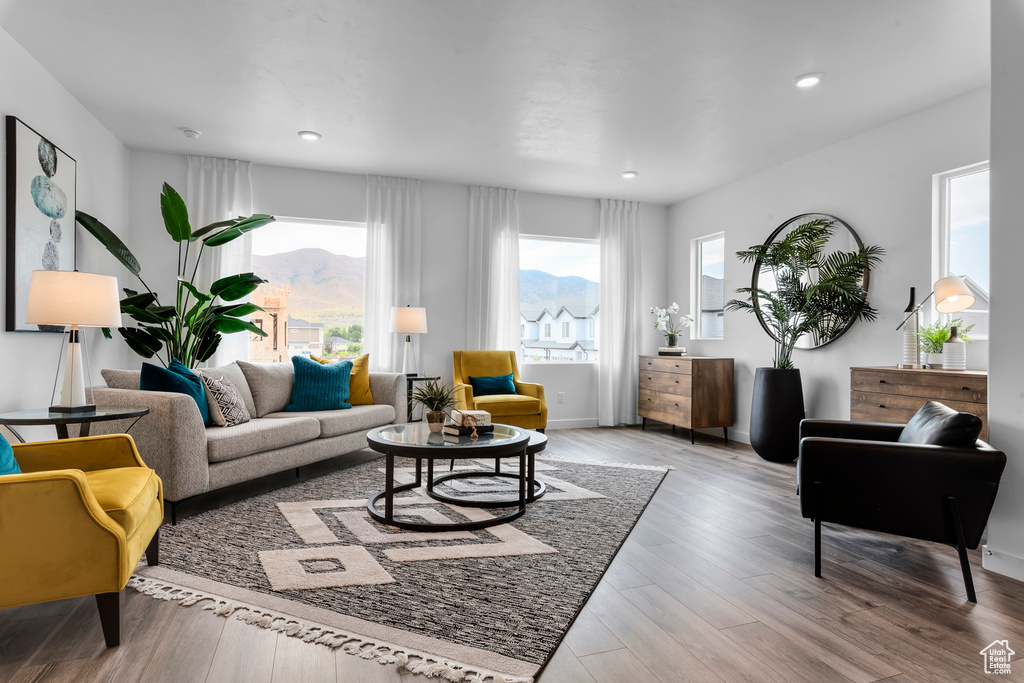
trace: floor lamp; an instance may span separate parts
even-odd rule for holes
[[[402,368],[401,372],[408,376],[417,374],[415,368],[415,361],[413,357],[411,345],[411,334],[426,334],[427,326],[425,308],[407,306],[405,307],[393,307],[391,311],[391,321],[390,326],[391,332],[406,335],[403,354]]]
[[[914,304],[915,292],[912,286],[910,302],[905,312],[910,313],[897,328],[897,331],[907,325],[904,338],[903,362],[898,364],[898,368],[928,368],[929,366],[921,363],[919,335],[920,327],[920,309],[934,295],[936,299],[935,309],[941,313],[956,313],[964,310],[975,304],[976,298],[960,276],[950,275],[935,282],[933,290],[918,306]],[[912,320],[911,325],[906,324]]]
[[[84,335],[80,336],[79,327],[121,327],[121,322],[117,280],[115,277],[75,271],[32,271],[26,313],[26,324],[70,326],[60,403],[51,407],[50,411],[72,413],[94,411],[95,405],[85,397],[85,367],[88,357],[83,351]],[[58,361],[52,397],[60,374],[60,360]]]

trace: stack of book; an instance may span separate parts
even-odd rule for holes
[[[493,425],[467,426],[456,424],[446,424],[443,428],[444,435],[459,436],[468,436],[488,434],[493,433],[494,428]]]

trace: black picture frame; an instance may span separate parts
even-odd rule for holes
[[[6,121],[7,160],[6,215],[6,268],[5,331],[30,332],[65,332],[62,327],[29,325],[24,322],[31,270],[75,270],[77,257],[75,216],[77,193],[77,161],[16,116],[7,115]]]

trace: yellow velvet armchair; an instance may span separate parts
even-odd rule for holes
[[[150,565],[158,563],[159,528],[163,519],[163,484],[155,472],[144,464],[130,436],[121,434],[12,445],[14,455],[23,473],[0,476],[0,609],[95,594],[107,647],[120,645],[122,618],[123,590],[144,552]]]
[[[457,410],[484,410],[491,414],[492,422],[511,425],[543,432],[546,428],[547,412],[543,385],[521,382],[514,351],[482,351],[464,350],[453,352],[453,375]],[[512,374],[516,393],[479,396],[474,396],[473,388],[469,382],[469,377],[493,377]]]

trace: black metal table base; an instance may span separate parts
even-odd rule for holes
[[[533,478],[532,456],[528,458],[526,446],[519,456],[519,474],[487,472],[475,473],[455,473],[432,482],[433,459],[428,459],[428,489],[433,489],[433,484],[458,476],[473,474],[480,476],[504,476],[517,479],[519,483],[518,498],[501,502],[493,506],[490,501],[471,501],[455,499],[449,502],[456,505],[474,507],[505,507],[516,505],[516,509],[504,515],[483,520],[449,523],[445,524],[414,522],[394,518],[394,494],[422,487],[422,458],[416,458],[416,475],[414,483],[395,486],[394,481],[394,455],[386,453],[386,480],[385,489],[371,496],[367,502],[368,513],[372,519],[387,525],[411,531],[455,531],[478,530],[510,522],[525,514],[527,503],[543,494],[543,483],[540,492],[530,490],[531,496],[527,494],[528,469],[530,474],[531,489],[535,489],[537,482]],[[378,509],[377,502],[384,499],[384,514]],[[434,491],[428,490],[428,495],[442,501]]]

